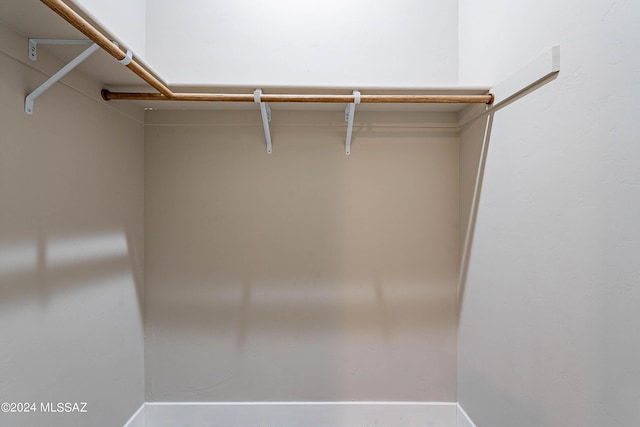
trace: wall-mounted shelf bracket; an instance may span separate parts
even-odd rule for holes
[[[53,75],[25,98],[25,112],[31,116],[33,113],[35,99],[39,97],[43,93],[92,54],[100,48],[97,44],[94,43],[61,69]]]
[[[83,39],[76,40],[72,39],[51,39],[33,38],[29,38],[29,46],[28,55],[31,60],[36,61],[37,59],[37,50],[38,44],[68,45],[90,45],[93,43],[91,40]]]
[[[361,95],[359,91],[353,91],[354,101],[355,102],[347,104],[345,111],[345,120],[347,123],[347,128],[346,141],[345,154],[350,156],[353,124],[355,113],[355,105],[360,103],[360,95]]]
[[[254,102],[259,104],[261,113],[262,119],[266,142],[267,148],[267,154],[272,154],[272,145],[270,132],[269,123],[271,119],[271,109],[268,103],[261,101],[262,90],[257,88],[254,92]]]

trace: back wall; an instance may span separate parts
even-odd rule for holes
[[[267,156],[259,112],[155,111],[147,113],[145,160],[146,287],[145,294],[147,401],[334,401],[341,400],[456,401],[456,292],[458,241],[458,138],[456,132],[431,128],[428,114],[412,114],[423,122],[404,126],[411,113],[358,114],[351,157],[344,154],[345,125],[342,112],[274,112],[272,127],[274,154]]]
[[[177,2],[170,0],[146,0],[146,59],[169,84],[196,86],[279,86],[346,87],[354,90],[373,86],[412,87],[455,86],[458,78],[458,6],[456,1],[416,0],[400,0],[379,2],[328,0],[313,2],[306,1],[274,0],[268,2],[252,0],[192,0]]]

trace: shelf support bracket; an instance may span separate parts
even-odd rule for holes
[[[29,38],[29,49],[28,53],[31,60],[36,61],[37,59],[37,48],[39,44],[67,45],[91,45],[93,42],[87,39],[53,39],[33,38]]]
[[[350,156],[352,136],[354,118],[355,114],[355,105],[360,103],[360,92],[354,90],[353,93],[354,98],[354,102],[347,104],[345,111],[345,120],[347,123],[347,130],[346,139],[345,154]]]
[[[93,43],[93,44],[52,76],[36,89],[25,97],[25,113],[31,115],[33,114],[34,106],[34,101],[43,93],[92,54],[100,48],[97,44]]]
[[[269,124],[271,120],[271,109],[268,103],[261,101],[262,90],[257,88],[254,92],[254,102],[259,104],[261,113],[262,119],[266,142],[267,148],[267,154],[272,154],[272,145]]]

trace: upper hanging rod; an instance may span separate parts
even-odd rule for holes
[[[254,94],[223,94],[201,93],[174,93],[163,83],[132,59],[125,65],[160,93],[135,93],[102,91],[102,97],[106,100],[143,100],[206,101],[229,102],[254,102]],[[129,56],[61,0],[40,0],[46,5],[112,56],[119,61],[125,60]],[[360,96],[360,103],[477,103],[492,104],[494,98],[493,94],[475,95],[368,95],[364,94]],[[261,102],[301,102],[324,103],[351,103],[355,101],[354,95],[310,95],[288,94],[262,94],[260,98]]]

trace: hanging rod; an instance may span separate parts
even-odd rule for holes
[[[133,59],[124,65],[161,93],[127,92],[111,92],[107,90],[102,91],[102,99],[109,100],[193,101],[224,102],[254,102],[254,94],[224,94],[202,93],[175,93]],[[61,0],[40,0],[47,6],[117,60],[122,61],[127,58],[127,54]],[[493,94],[475,95],[368,95],[364,94],[360,96],[360,103],[477,103],[492,104],[494,98]],[[354,95],[309,95],[287,94],[262,94],[260,99],[264,102],[338,103],[355,103]]]
[[[175,93],[170,97],[157,93],[131,92],[112,92],[103,88],[101,95],[104,100],[137,100],[160,101],[192,101],[225,102],[254,102],[254,94],[224,94],[202,93]],[[360,98],[360,103],[478,103],[491,104],[493,100],[493,94],[475,95],[368,95],[362,94]],[[294,94],[266,94],[262,93],[260,99],[264,102],[324,103],[354,103],[354,95],[316,95]]]

